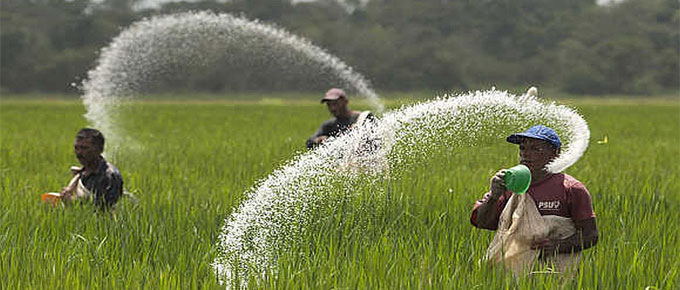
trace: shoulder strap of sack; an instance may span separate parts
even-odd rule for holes
[[[371,112],[369,111],[364,111],[360,113],[358,119],[357,117],[357,121],[350,127],[360,126],[363,125],[364,121],[365,123],[368,117]]]

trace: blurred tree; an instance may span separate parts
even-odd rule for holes
[[[131,8],[135,1],[107,0],[94,6],[87,0],[4,0],[2,4],[1,14],[0,45],[1,62],[0,71],[0,88],[14,92],[42,91],[49,92],[76,92],[71,83],[78,83],[85,75],[87,71],[95,62],[98,50],[120,31],[120,27],[129,23],[136,17]]]
[[[49,92],[75,92],[70,83],[79,82],[96,63],[97,52],[133,21],[153,15],[195,10],[233,13],[280,26],[323,47],[366,76],[378,88],[388,90],[442,90],[487,87],[491,84],[507,86],[524,86],[537,83],[558,87],[573,93],[615,93],[642,94],[680,89],[680,3],[676,0],[629,0],[606,6],[597,6],[593,0],[421,0],[319,0],[315,1],[265,0],[198,1],[166,3],[157,9],[135,10],[142,0],[0,0],[0,89],[12,92],[44,91]],[[216,66],[207,77],[191,76],[182,83],[168,84],[167,89],[204,90],[218,92],[224,90],[299,90],[302,84],[273,72],[247,73],[239,68]]]
[[[658,92],[664,88],[677,90],[680,86],[680,76],[679,72],[680,56],[679,20],[678,16],[679,2],[672,0],[630,0],[613,6],[590,10],[583,14],[567,40],[563,41],[559,49],[561,55],[557,67],[563,74],[557,80],[567,91],[577,93],[613,93],[642,94]]]

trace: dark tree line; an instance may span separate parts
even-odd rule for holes
[[[572,93],[603,94],[607,93],[646,94],[679,90],[680,86],[680,5],[677,0],[630,0],[610,6],[598,6],[591,0],[372,0],[361,6],[358,1],[344,1],[352,6],[342,5],[335,0],[323,0],[293,4],[288,0],[247,0],[187,2],[169,3],[155,9],[134,9],[139,0],[107,0],[94,2],[89,0],[0,0],[0,89],[6,93],[41,92],[78,92],[71,84],[79,83],[96,63],[99,50],[132,22],[149,16],[191,10],[208,10],[238,14],[271,23],[307,38],[340,58],[366,76],[376,88],[387,90],[427,90],[474,89],[491,85],[506,86],[525,86],[531,83],[554,87]],[[209,80],[201,80],[195,89],[207,88],[218,92],[226,87],[209,82],[223,82],[230,78],[217,76]],[[262,84],[251,84],[261,89]]]

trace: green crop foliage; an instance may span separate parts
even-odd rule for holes
[[[310,102],[285,102],[269,103],[210,101],[200,102],[140,102],[126,110],[122,126],[129,132],[130,142],[106,157],[122,171],[126,187],[138,200],[123,199],[113,214],[96,213],[90,205],[53,208],[40,202],[41,193],[60,190],[70,179],[69,166],[78,164],[71,150],[75,131],[87,125],[82,104],[76,101],[5,101],[0,102],[0,289],[197,289],[220,288],[211,265],[217,254],[217,239],[225,220],[245,197],[244,193],[293,156],[304,152],[304,141],[328,115],[324,107]],[[591,128],[591,144],[582,158],[566,171],[585,183],[591,192],[601,237],[597,246],[584,252],[580,274],[569,280],[555,275],[516,279],[480,262],[494,233],[473,228],[468,221],[472,204],[487,190],[489,177],[497,170],[517,163],[517,147],[503,142],[453,150],[434,150],[411,168],[392,172],[389,179],[371,180],[367,177],[351,190],[340,189],[318,208],[302,240],[278,256],[274,270],[251,288],[298,289],[502,289],[676,289],[680,284],[680,223],[680,106],[676,100],[656,102],[628,101],[624,103],[580,100],[570,102],[581,112]],[[597,144],[606,135],[609,143]]]

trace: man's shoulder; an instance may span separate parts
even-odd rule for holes
[[[572,195],[575,196],[579,196],[588,195],[590,194],[586,186],[580,181],[574,177],[569,175],[565,173],[563,173],[564,176],[563,181],[563,185],[567,193]]]
[[[571,176],[565,173],[556,173],[549,178],[545,181],[540,183],[540,188],[547,190],[556,190],[559,188],[566,191],[569,191],[575,188],[578,189],[586,189],[582,182]]]
[[[104,159],[106,168],[105,170],[106,176],[110,176],[111,177],[115,176],[116,177],[120,177],[122,176],[118,168],[114,165],[106,160],[105,161]]]
[[[322,126],[326,127],[335,125],[337,122],[337,118],[333,117],[333,118],[328,119],[323,122],[322,121]]]
[[[564,173],[559,173],[563,175],[563,183],[565,187],[583,186],[583,183],[574,177],[568,174]]]
[[[354,121],[354,122],[359,124],[363,124],[367,122],[372,122],[376,120],[376,118],[374,114],[370,111],[366,110],[367,111],[362,111],[357,114],[356,113],[356,118]]]

